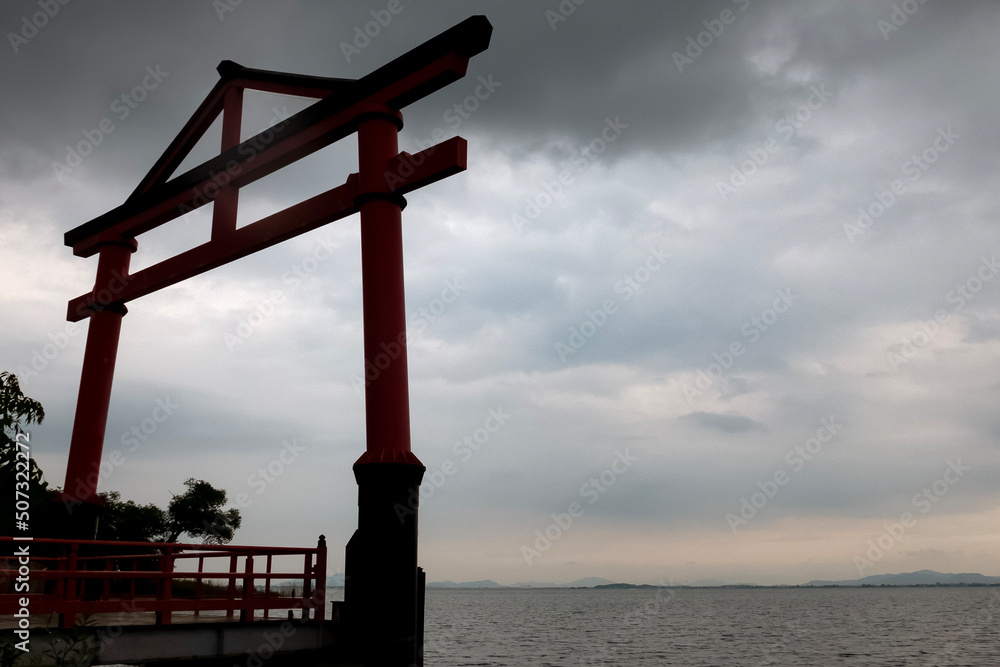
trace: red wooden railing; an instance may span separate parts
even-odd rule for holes
[[[8,559],[14,546],[31,545],[29,607],[31,616],[59,614],[61,627],[73,628],[77,614],[122,613],[155,613],[155,624],[171,625],[173,612],[225,611],[231,619],[238,611],[240,622],[252,622],[256,611],[261,611],[264,620],[275,609],[302,609],[304,619],[313,610],[317,620],[325,620],[326,563],[327,553],[325,538],[320,536],[317,547],[309,548],[45,539],[15,542],[12,537],[0,537],[0,551],[6,558],[0,571],[0,597],[0,615],[12,615],[21,608],[20,601],[26,594],[16,592],[12,584],[18,574],[17,560]],[[271,589],[274,580],[290,582],[293,590],[300,589],[302,595],[282,596]],[[273,571],[275,557],[283,562],[301,556],[301,565],[289,571]],[[190,595],[173,595],[177,580],[194,580],[194,592]],[[221,580],[229,582],[226,587],[206,587],[203,580]],[[264,558],[264,571],[255,570],[255,558]],[[197,559],[197,570],[184,566]]]

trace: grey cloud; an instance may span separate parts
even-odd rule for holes
[[[886,40],[877,25],[899,3],[755,0],[743,11],[733,2],[584,3],[553,31],[543,12],[559,3],[413,2],[348,63],[339,45],[371,18],[368,5],[310,2],[242,3],[221,22],[210,3],[195,0],[148,6],[111,2],[89,12],[72,2],[18,53],[0,52],[5,93],[0,115],[0,233],[6,242],[0,270],[0,368],[24,365],[61,329],[65,301],[90,289],[95,264],[61,247],[61,233],[121,204],[217,80],[217,62],[335,77],[360,76],[474,13],[486,13],[496,27],[492,48],[472,61],[468,77],[408,108],[399,145],[409,151],[437,128],[469,139],[469,170],[410,195],[403,221],[414,450],[431,470],[456,454],[452,446],[480,425],[484,411],[502,405],[515,417],[429,500],[421,520],[447,534],[484,533],[482,516],[504,533],[529,535],[579,496],[579,487],[609,464],[616,447],[632,447],[642,459],[589,509],[594,519],[656,531],[727,529],[723,518],[814,434],[821,418],[832,415],[847,425],[754,520],[770,529],[797,515],[846,521],[896,518],[948,459],[960,456],[975,468],[935,509],[935,514],[984,511],[996,506],[993,342],[1000,283],[990,280],[960,310],[949,293],[978,272],[982,255],[996,253],[997,93],[991,81],[1000,11],[990,2],[926,3]],[[185,411],[157,432],[156,463],[178,478],[198,461],[236,460],[224,473],[233,489],[290,433],[312,446],[295,486],[324,499],[316,518],[328,535],[351,534],[356,520],[350,464],[364,448],[364,400],[351,383],[363,368],[358,220],[351,218],[134,303],[125,319],[106,451],[166,392],[185,398]],[[67,450],[83,352],[82,334],[22,386],[48,408],[37,447],[55,484]],[[269,211],[342,183],[357,161],[354,145],[316,155],[298,168],[240,194],[246,210]],[[58,183],[52,168],[150,64],[171,74],[67,179]],[[301,504],[278,486],[260,498],[240,541],[297,543],[316,526],[266,520]],[[136,267],[198,242],[209,233],[207,220],[141,237]],[[951,316],[911,362],[892,372],[885,357],[941,308]],[[282,292],[284,304],[232,352],[223,341],[273,289]],[[737,18],[681,72],[672,57],[726,8]],[[456,127],[444,115],[468,96],[480,74],[502,84]],[[111,478],[153,502],[165,483],[137,464]],[[611,117],[630,125],[583,169],[573,162]],[[926,169],[906,165],[949,126],[962,135]],[[284,279],[328,235],[337,248],[296,286]],[[817,85],[831,93],[790,136],[777,124],[805,104]],[[247,123],[260,124],[276,105],[297,102],[248,96]],[[0,7],[0,27],[10,30],[35,3],[11,2]],[[723,364],[709,389],[687,400],[681,386]],[[852,243],[845,231],[863,208],[883,209]],[[786,312],[770,312],[778,290],[800,295]],[[505,579],[503,571],[441,575],[440,579]],[[644,264],[652,246],[671,254],[655,271]],[[463,541],[470,554],[495,553],[506,546]],[[523,230],[512,218],[550,197]],[[468,287],[447,304],[441,293],[455,278]],[[724,199],[718,189],[735,175],[746,181]],[[554,195],[546,189],[566,172],[570,177]],[[552,561],[584,560],[567,550]],[[576,346],[561,360],[556,344]]]
[[[743,415],[732,413],[725,414],[697,411],[679,417],[680,419],[691,422],[702,427],[730,434],[753,432],[766,432],[767,428],[764,424]]]

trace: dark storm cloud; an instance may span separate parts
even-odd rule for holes
[[[215,66],[226,58],[256,68],[347,78],[360,77],[472,14],[485,13],[496,28],[490,49],[472,60],[468,76],[407,109],[399,145],[412,152],[438,136],[464,135],[470,142],[470,170],[410,195],[404,221],[413,447],[432,473],[450,459],[459,467],[433,495],[421,520],[439,534],[484,533],[484,521],[506,536],[529,536],[561,511],[627,447],[640,459],[590,506],[580,534],[612,521],[654,535],[679,529],[730,532],[724,517],[780,470],[792,477],[739,539],[804,516],[833,521],[895,519],[957,457],[975,467],[928,512],[929,519],[996,507],[995,391],[997,283],[987,265],[998,251],[996,181],[996,6],[987,2],[907,4],[889,0],[868,3],[749,1],[638,3],[587,1],[559,20],[559,3],[410,2],[385,25],[371,24],[386,4],[245,1],[220,14],[215,3],[195,0],[158,5],[69,3],[19,49],[0,50],[4,94],[0,112],[0,231],[5,241],[0,368],[27,368],[63,328],[65,301],[89,289],[95,264],[60,246],[62,233],[122,203],[218,79]],[[217,468],[234,490],[290,436],[311,445],[285,477],[297,491],[330,499],[316,520],[345,535],[355,526],[350,463],[364,447],[359,242],[354,217],[129,305],[105,451],[150,416],[156,400],[175,395],[182,407],[112,478],[138,493],[166,493],[140,453],[181,481],[188,461],[237,461]],[[64,464],[83,352],[81,334],[22,384],[49,408],[39,451],[54,469]],[[354,145],[328,150],[240,195],[247,222],[341,183],[357,165]],[[301,503],[278,483],[254,502],[245,541],[298,543],[314,526],[255,524]],[[143,236],[133,266],[146,265],[208,238],[209,212]],[[302,109],[303,101],[247,95],[246,126],[262,130],[274,113]],[[466,460],[462,445],[500,407],[512,418]],[[815,435],[823,418],[845,426],[799,469],[790,463]],[[0,8],[0,32],[16,31],[39,4],[17,0]],[[518,552],[492,535],[462,543],[472,553]],[[92,151],[60,179],[55,164],[92,137]],[[485,570],[465,578],[505,577]],[[106,118],[114,131],[94,134]]]

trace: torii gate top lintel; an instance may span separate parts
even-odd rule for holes
[[[129,198],[122,205],[65,233],[64,241],[77,256],[90,257],[108,243],[132,243],[135,237],[212,201],[224,210],[213,213],[213,237],[227,228],[235,229],[236,194],[239,188],[255,181],[358,130],[359,122],[368,115],[382,111],[397,115],[397,125],[402,126],[399,110],[464,76],[470,58],[488,48],[492,27],[485,16],[473,16],[358,80],[328,78],[245,68],[229,60],[219,64],[220,80]],[[240,143],[239,139],[243,89],[318,98],[317,103]],[[456,138],[425,151],[432,164],[416,158],[404,168],[405,153],[387,170],[415,168],[418,173],[389,182],[387,191],[400,195],[464,169],[464,140]],[[171,175],[218,116],[223,112],[223,145],[221,154],[169,180]],[[150,274],[130,281],[129,287],[116,295],[115,302],[123,303],[166,286],[146,284]],[[97,307],[109,305],[87,295],[70,301],[69,321],[83,320]],[[256,242],[252,247],[225,260],[230,261],[265,247]],[[449,173],[439,173],[452,163]]]
[[[116,208],[65,233],[64,241],[78,257],[99,256],[94,290],[69,301],[67,320],[91,319],[67,469],[65,495],[85,502],[95,497],[109,403],[120,329],[125,303],[354,213],[361,213],[362,275],[366,369],[367,450],[358,463],[397,463],[422,467],[410,450],[402,263],[401,213],[407,193],[466,169],[466,141],[458,136],[411,155],[398,150],[397,132],[402,128],[402,108],[465,76],[470,58],[488,48],[493,28],[485,16],[472,16],[357,81],[246,68],[229,60],[218,64],[219,81],[127,200]],[[237,229],[239,189],[357,131],[359,170],[334,188]],[[211,240],[132,274],[129,270],[130,256],[138,248],[136,237],[209,203],[213,203]],[[296,114],[241,142],[243,93],[245,89],[315,98],[316,102]],[[178,175],[172,175],[221,113],[222,135],[220,154]],[[387,350],[393,350],[391,364],[368,379],[369,363],[380,364]]]

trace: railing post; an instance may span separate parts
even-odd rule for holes
[[[269,601],[271,588],[271,577],[267,576],[265,580],[265,602]],[[272,571],[272,554],[268,553],[266,559],[266,574],[270,575]],[[265,605],[263,611],[263,620],[269,620],[269,605]]]
[[[231,576],[228,579],[227,597],[232,604],[235,600],[236,596],[236,581],[235,577]],[[234,553],[230,558],[229,574],[234,575],[238,572],[238,556]],[[234,615],[234,606],[229,606],[227,609],[227,618],[232,618]]]
[[[77,580],[75,576],[77,568],[78,542],[70,542],[70,551],[66,562],[66,573],[63,594],[63,599],[65,603],[72,603],[78,601],[77,588]],[[73,628],[75,624],[75,610],[68,613],[64,613],[60,614],[60,626],[65,629]]]
[[[196,585],[196,599],[200,602],[203,596],[203,579],[201,575],[203,571],[205,555],[201,555],[198,559],[198,575]],[[194,614],[195,618],[200,616],[200,608],[196,607]]]
[[[160,557],[160,573],[167,576],[162,576],[160,580],[161,584],[159,588],[160,592],[159,599],[160,602],[168,602],[172,600],[172,584],[174,568],[173,544],[166,546],[166,553]],[[156,625],[172,625],[171,609],[162,609],[156,613]]]
[[[303,573],[303,585],[301,602],[302,620],[308,619],[310,615],[310,606],[312,603],[313,576],[312,571],[312,561],[313,555],[309,550],[304,554]]]
[[[326,599],[326,580],[327,558],[327,548],[325,535],[319,535],[316,553],[315,575],[316,577],[316,590],[315,595],[316,605],[315,618],[319,621],[324,621],[326,617],[325,609]]]
[[[65,579],[65,575],[61,575],[54,579],[54,588],[53,593],[56,599],[63,600],[65,599],[65,588],[66,584]],[[65,556],[59,556],[56,560],[55,570],[58,572],[64,572],[66,568]],[[61,616],[59,620],[61,626]]]
[[[112,579],[112,575],[109,574],[103,577],[103,582],[101,600],[110,600]],[[105,560],[104,572],[112,572],[111,562],[113,558],[107,557]]]
[[[253,621],[254,609],[252,604],[254,580],[253,576],[254,570],[254,551],[251,549],[247,551],[244,571],[243,588],[243,604],[240,615],[240,622],[246,623]]]
[[[136,596],[136,591],[137,577],[134,576],[129,578],[130,582],[129,589],[130,597],[133,601]],[[138,558],[132,557],[132,572],[138,572]]]

